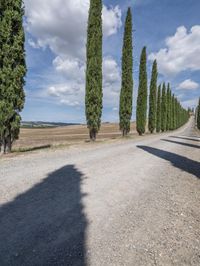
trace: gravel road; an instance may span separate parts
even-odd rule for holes
[[[89,143],[84,145],[64,149],[44,151],[0,160],[0,266],[11,266],[70,265],[89,265],[93,266],[124,265],[136,266],[157,265],[200,265],[200,134],[195,131],[192,118],[188,124],[178,131],[126,140],[117,140],[107,143],[93,144]]]

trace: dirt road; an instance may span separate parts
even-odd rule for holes
[[[39,265],[90,265],[94,266],[123,265],[140,266],[151,265],[200,265],[200,136],[193,128],[193,119],[185,127],[175,132],[138,138],[134,140],[115,141],[103,144],[91,144],[53,151],[45,151],[0,161],[0,265],[22,266]]]

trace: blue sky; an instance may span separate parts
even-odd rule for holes
[[[152,62],[156,57],[158,61],[159,73],[159,82],[170,82],[173,91],[185,107],[195,107],[200,93],[200,62],[199,58],[200,50],[200,21],[199,17],[200,1],[196,0],[134,0],[120,1],[114,0],[104,0],[103,14],[104,34],[103,48],[104,54],[103,67],[104,79],[103,86],[104,98],[103,121],[118,121],[118,108],[120,87],[121,57],[122,43],[124,22],[128,5],[132,7],[133,16],[134,64],[134,94],[133,121],[135,117],[135,104],[137,96],[138,72],[140,53],[143,46],[147,46],[148,58],[148,78],[150,79]],[[85,56],[86,29],[89,0],[25,0],[25,8],[26,50],[28,71],[26,81],[26,103],[22,115],[23,120],[66,122],[85,122],[84,110]]]

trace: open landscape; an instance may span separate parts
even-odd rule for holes
[[[69,126],[58,127],[48,128],[22,128],[21,131],[19,140],[15,142],[14,147],[14,151],[26,151],[33,150],[37,148],[53,147],[69,145],[81,143],[89,141],[87,125],[71,125]],[[101,141],[104,140],[108,140],[112,139],[121,138],[121,133],[119,129],[119,123],[103,123],[100,131],[97,138]],[[131,124],[131,132],[130,136],[137,135],[136,129],[136,125],[133,121]]]
[[[195,0],[165,1],[151,0],[0,0],[0,266],[200,266],[200,59],[200,22],[199,17],[200,1]]]

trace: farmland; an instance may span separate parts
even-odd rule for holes
[[[14,151],[34,149],[40,147],[56,146],[65,145],[70,145],[84,142],[89,140],[88,134],[88,130],[86,125],[70,125],[68,126],[52,127],[30,128],[21,128],[20,136],[19,140],[16,141],[14,145]],[[116,123],[103,123],[100,131],[98,135],[99,142],[100,141],[118,138],[121,136],[121,132],[119,130],[119,125]],[[136,134],[136,126],[134,122],[132,122],[131,127],[132,131],[130,135]]]

